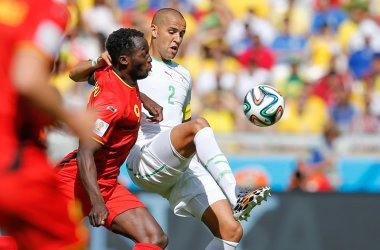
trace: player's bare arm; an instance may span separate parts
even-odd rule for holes
[[[92,206],[92,208],[89,214],[89,219],[91,226],[98,227],[104,224],[109,214],[109,212],[105,205],[105,203],[99,188],[97,180],[97,171],[94,159],[94,153],[102,147],[101,144],[93,140],[92,143],[85,145],[80,144],[78,151],[77,160],[78,168],[80,175],[81,181],[89,196]]]
[[[110,56],[107,51],[100,54],[102,55],[97,58],[92,60],[83,61],[79,63],[75,66],[73,68],[70,72],[69,76],[72,80],[76,82],[80,82],[87,81],[88,77],[96,70],[102,68],[106,66],[111,65],[111,60]]]

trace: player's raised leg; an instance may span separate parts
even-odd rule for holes
[[[257,190],[240,192],[236,184],[236,181],[228,161],[226,157],[220,149],[215,138],[213,131],[206,120],[202,118],[198,118],[185,123],[184,123],[173,128],[170,137],[172,145],[177,152],[184,157],[191,157],[195,152],[203,165],[211,175],[220,187],[227,198],[230,204],[233,209],[235,220],[245,220],[247,219],[252,208],[258,205],[270,195],[270,189],[266,187]]]
[[[213,131],[206,120],[202,118],[198,118],[179,125],[173,128],[170,136],[171,142],[175,150],[182,156],[187,158],[192,156],[196,153],[200,161],[218,184],[226,196],[232,206],[236,205],[238,192],[235,178],[233,174],[227,159],[220,149],[216,141]]]

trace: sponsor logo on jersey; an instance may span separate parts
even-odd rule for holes
[[[98,118],[95,123],[95,127],[93,131],[95,134],[101,137],[103,137],[109,126],[109,124],[104,121],[103,120]]]
[[[172,74],[168,73],[170,72],[165,71],[164,72],[172,78]]]

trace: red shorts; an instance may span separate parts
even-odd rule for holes
[[[70,249],[70,247],[78,247],[75,249],[84,249],[88,239],[88,231],[84,224],[80,222],[81,216],[79,210],[75,208],[75,204],[71,202],[62,194],[57,185],[55,174],[42,149],[37,148],[30,146],[26,146],[22,150],[19,156],[19,164],[14,164],[14,169],[2,167],[0,169],[0,227],[4,230],[6,234],[14,237],[18,244],[19,249],[42,249],[46,250],[65,249]]]
[[[108,184],[102,183],[104,184],[99,183],[99,187],[105,202],[105,204],[109,211],[109,215],[106,222],[104,226],[111,231],[111,224],[115,217],[124,212],[128,210],[140,207],[146,207],[138,198],[129,191],[122,185],[115,180]],[[79,176],[75,179],[67,176],[60,175],[58,171],[59,186],[62,190],[66,196],[72,200],[79,200],[82,206],[82,210],[85,215],[88,215],[92,208],[92,205],[86,191],[82,185]]]

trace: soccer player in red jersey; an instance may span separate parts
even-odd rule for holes
[[[73,203],[68,200],[61,192],[56,185],[56,177],[46,155],[44,147],[38,137],[40,131],[47,122],[56,119],[66,122],[79,136],[86,145],[90,139],[88,131],[92,126],[88,115],[82,112],[69,111],[65,109],[57,92],[49,83],[50,71],[55,54],[67,23],[68,13],[65,6],[49,0],[0,0],[0,77],[1,81],[0,102],[0,140],[2,147],[0,159],[0,227],[17,241],[18,249],[84,249],[88,238],[88,233],[85,227],[81,224]]]
[[[81,201],[84,213],[89,217],[90,224],[95,227],[104,226],[111,231],[129,238],[136,242],[134,250],[163,249],[167,244],[167,238],[162,229],[148,211],[144,204],[140,201],[123,186],[117,182],[120,167],[136,141],[141,119],[141,103],[137,80],[147,77],[151,67],[151,60],[148,44],[144,37],[143,33],[133,29],[122,28],[110,34],[106,42],[106,47],[112,59],[112,65],[95,72],[90,79],[95,86],[89,100],[88,107],[93,109],[97,112],[92,145],[80,145],[79,148],[68,155],[58,164],[56,168],[61,188],[70,199]]]

